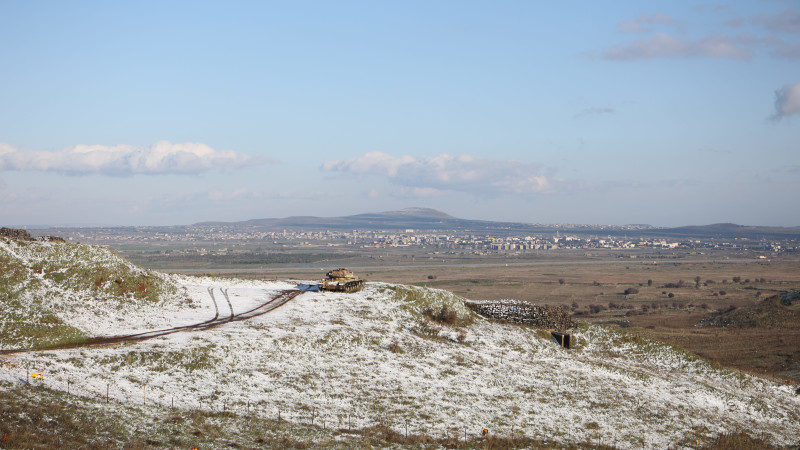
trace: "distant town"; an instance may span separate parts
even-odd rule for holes
[[[182,227],[125,227],[34,230],[39,234],[54,233],[72,242],[85,242],[124,248],[144,248],[159,249],[162,254],[229,255],[267,251],[306,249],[332,251],[338,248],[361,249],[394,249],[403,248],[428,250],[434,253],[441,252],[471,253],[478,255],[519,253],[562,250],[617,249],[683,250],[697,252],[717,249],[755,252],[762,256],[777,255],[800,250],[800,243],[795,239],[778,240],[738,238],[662,238],[647,236],[636,236],[635,230],[631,230],[631,236],[589,234],[583,228],[580,233],[555,229],[549,233],[522,234],[452,230],[352,230],[348,231],[334,230],[307,231],[297,230],[263,231],[255,228],[247,229],[239,225],[199,225]]]

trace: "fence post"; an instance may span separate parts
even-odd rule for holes
[[[107,405],[109,402],[109,383],[107,383],[106,401]]]

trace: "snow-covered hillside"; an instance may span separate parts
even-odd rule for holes
[[[570,351],[556,346],[542,330],[485,320],[474,315],[459,298],[448,292],[370,282],[363,291],[352,294],[305,292],[269,314],[200,331],[181,332],[142,342],[112,346],[22,353],[1,357],[0,380],[16,382],[32,367],[44,373],[49,387],[66,390],[70,379],[73,393],[103,397],[107,388],[113,401],[139,403],[144,401],[187,408],[244,411],[247,406],[258,413],[291,421],[325,423],[329,426],[360,428],[381,421],[400,431],[435,435],[476,434],[484,427],[499,435],[523,434],[558,442],[601,442],[624,448],[690,445],[724,432],[746,431],[780,445],[797,445],[800,434],[800,397],[787,385],[716,367],[684,352],[601,327],[581,326],[576,330],[580,345]],[[66,323],[90,335],[109,334],[109,324],[119,324],[119,330],[201,322],[213,317],[216,309],[208,289],[212,287],[221,316],[231,312],[221,290],[225,288],[234,312],[246,311],[303,282],[270,282],[172,276],[159,278],[173,287],[162,301],[137,303],[136,314],[118,311],[118,304],[63,291],[54,303],[81,304],[85,313],[59,316]],[[425,311],[440,311],[444,304],[458,315],[453,326],[431,321]],[[12,248],[13,253],[23,259],[23,250]]]
[[[54,242],[31,242],[1,239],[0,245],[0,350],[41,347],[80,340],[87,337],[121,334],[173,326],[186,312],[200,307],[169,276],[139,268],[104,247]]]

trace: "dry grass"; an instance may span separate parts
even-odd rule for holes
[[[743,433],[733,433],[729,434],[724,434],[720,436],[714,441],[703,448],[711,450],[755,450],[776,449],[778,448],[759,438],[755,438]]]

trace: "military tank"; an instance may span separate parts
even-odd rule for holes
[[[318,284],[318,291],[348,292],[347,293],[359,291],[363,288],[363,280],[355,276],[351,271],[346,268],[341,268],[332,270],[326,274],[327,278]]]

